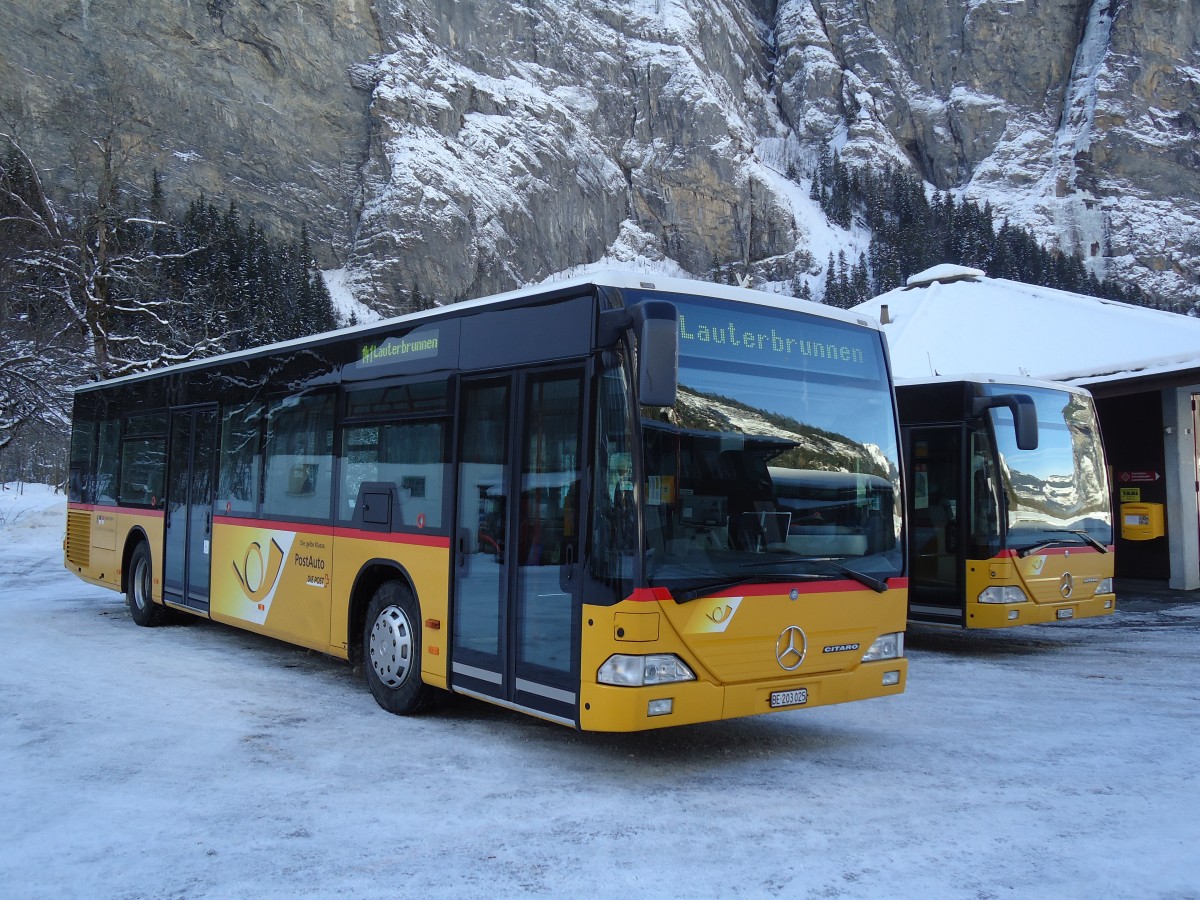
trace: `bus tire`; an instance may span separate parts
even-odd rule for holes
[[[400,581],[390,579],[377,588],[368,605],[362,640],[364,675],[371,693],[382,708],[396,715],[415,714],[428,705],[432,697],[432,689],[422,681],[420,669],[421,632],[417,604],[410,590]]]
[[[129,574],[127,584],[126,601],[131,617],[136,624],[143,627],[152,627],[163,623],[166,608],[152,600],[152,562],[150,550],[144,541],[137,544],[130,558]]]

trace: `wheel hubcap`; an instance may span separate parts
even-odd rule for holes
[[[414,642],[411,625],[403,610],[395,606],[389,606],[380,613],[371,630],[369,652],[371,666],[382,683],[390,688],[397,688],[405,681],[413,663]]]

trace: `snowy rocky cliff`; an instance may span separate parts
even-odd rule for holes
[[[1200,300],[1200,4],[1172,0],[784,0],[777,15],[780,105],[804,144],[834,136],[847,160],[870,162],[889,157],[915,167],[929,183],[990,202],[998,214],[1033,229],[1049,245],[1080,253],[1097,275],[1135,281],[1151,292]]]
[[[818,278],[830,251],[856,258],[869,236],[829,225],[808,196],[809,179],[823,147],[855,165],[900,164],[936,187],[990,203],[998,216],[1031,228],[1048,244],[1081,253],[1096,274],[1136,282],[1148,291],[1200,302],[1200,4],[1170,0],[340,0],[219,0],[125,4],[50,0],[39,4],[0,4],[0,109],[47,168],[66,166],[88,132],[113,121],[144,160],[135,180],[159,167],[171,194],[184,203],[198,192],[237,203],[270,228],[306,223],[362,299],[388,309],[419,296],[445,302],[535,281],[602,259],[704,274],[730,265],[782,290]]]

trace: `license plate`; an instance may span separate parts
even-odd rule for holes
[[[799,689],[774,692],[770,694],[770,705],[773,709],[787,706],[802,705],[808,702],[808,692],[807,688],[801,688]]]
[[[1073,618],[1073,608],[1064,608],[1056,611],[1056,615],[1059,620]]]

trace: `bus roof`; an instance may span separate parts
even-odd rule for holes
[[[968,373],[962,374],[931,376],[912,378],[894,378],[897,388],[909,386],[941,384],[964,383],[997,384],[1017,388],[1028,387],[1091,395],[1089,390],[1076,385],[1034,378],[1011,375]]]
[[[399,325],[415,324],[427,319],[449,318],[486,307],[514,303],[528,299],[567,293],[578,287],[592,286],[698,295],[793,311],[800,311],[881,331],[883,326],[870,317],[814,302],[752,289],[696,280],[625,271],[600,271],[556,281],[549,281],[506,292],[377,321],[279,342],[182,362],[173,365],[75,386],[73,390],[78,393],[175,372],[264,356],[285,350],[309,347],[336,340],[392,330]]]

